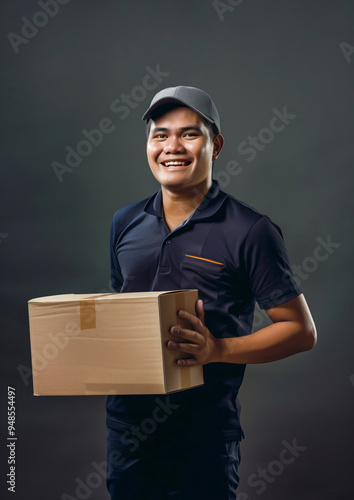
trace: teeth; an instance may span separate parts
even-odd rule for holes
[[[167,161],[169,162],[165,162],[164,165],[168,167],[169,166],[185,166],[189,163],[185,161],[180,162],[176,161]]]

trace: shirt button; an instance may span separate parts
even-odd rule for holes
[[[166,244],[170,244],[171,242],[171,240],[167,240],[166,243]]]

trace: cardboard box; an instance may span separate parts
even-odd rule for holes
[[[72,294],[43,297],[28,301],[34,395],[97,395],[128,394],[165,394],[198,386],[203,384],[203,366],[187,367],[178,367],[174,361],[184,355],[168,349],[165,343],[172,337],[169,332],[170,327],[178,322],[183,326],[183,321],[177,315],[178,309],[183,309],[195,315],[195,303],[198,297],[197,290],[136,293],[83,294]]]

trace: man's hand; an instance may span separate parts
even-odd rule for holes
[[[171,341],[167,342],[167,347],[190,355],[187,359],[179,359],[176,363],[180,366],[187,366],[202,365],[213,362],[220,362],[244,364],[273,362],[313,348],[317,340],[316,328],[304,297],[301,295],[281,305],[265,310],[273,323],[251,334],[240,337],[222,338],[218,339],[213,336],[205,325],[203,303],[199,299],[196,304],[197,318],[183,310],[179,312],[180,317],[187,320],[190,324],[192,329],[188,329],[177,326],[173,326],[170,331],[175,336],[180,337],[182,341]]]
[[[179,341],[168,340],[167,347],[172,350],[176,350],[190,355],[188,358],[182,358],[177,360],[177,366],[188,366],[203,365],[212,362],[218,361],[221,348],[219,340],[214,337],[205,325],[203,301],[200,298],[196,303],[196,311],[197,317],[187,312],[182,310],[178,312],[179,316],[190,323],[191,328],[189,329],[176,325],[170,328],[171,334],[182,339]]]

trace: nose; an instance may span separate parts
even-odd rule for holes
[[[165,141],[164,148],[164,152],[167,153],[183,153],[185,152],[185,148],[179,137],[176,135],[172,135]]]

